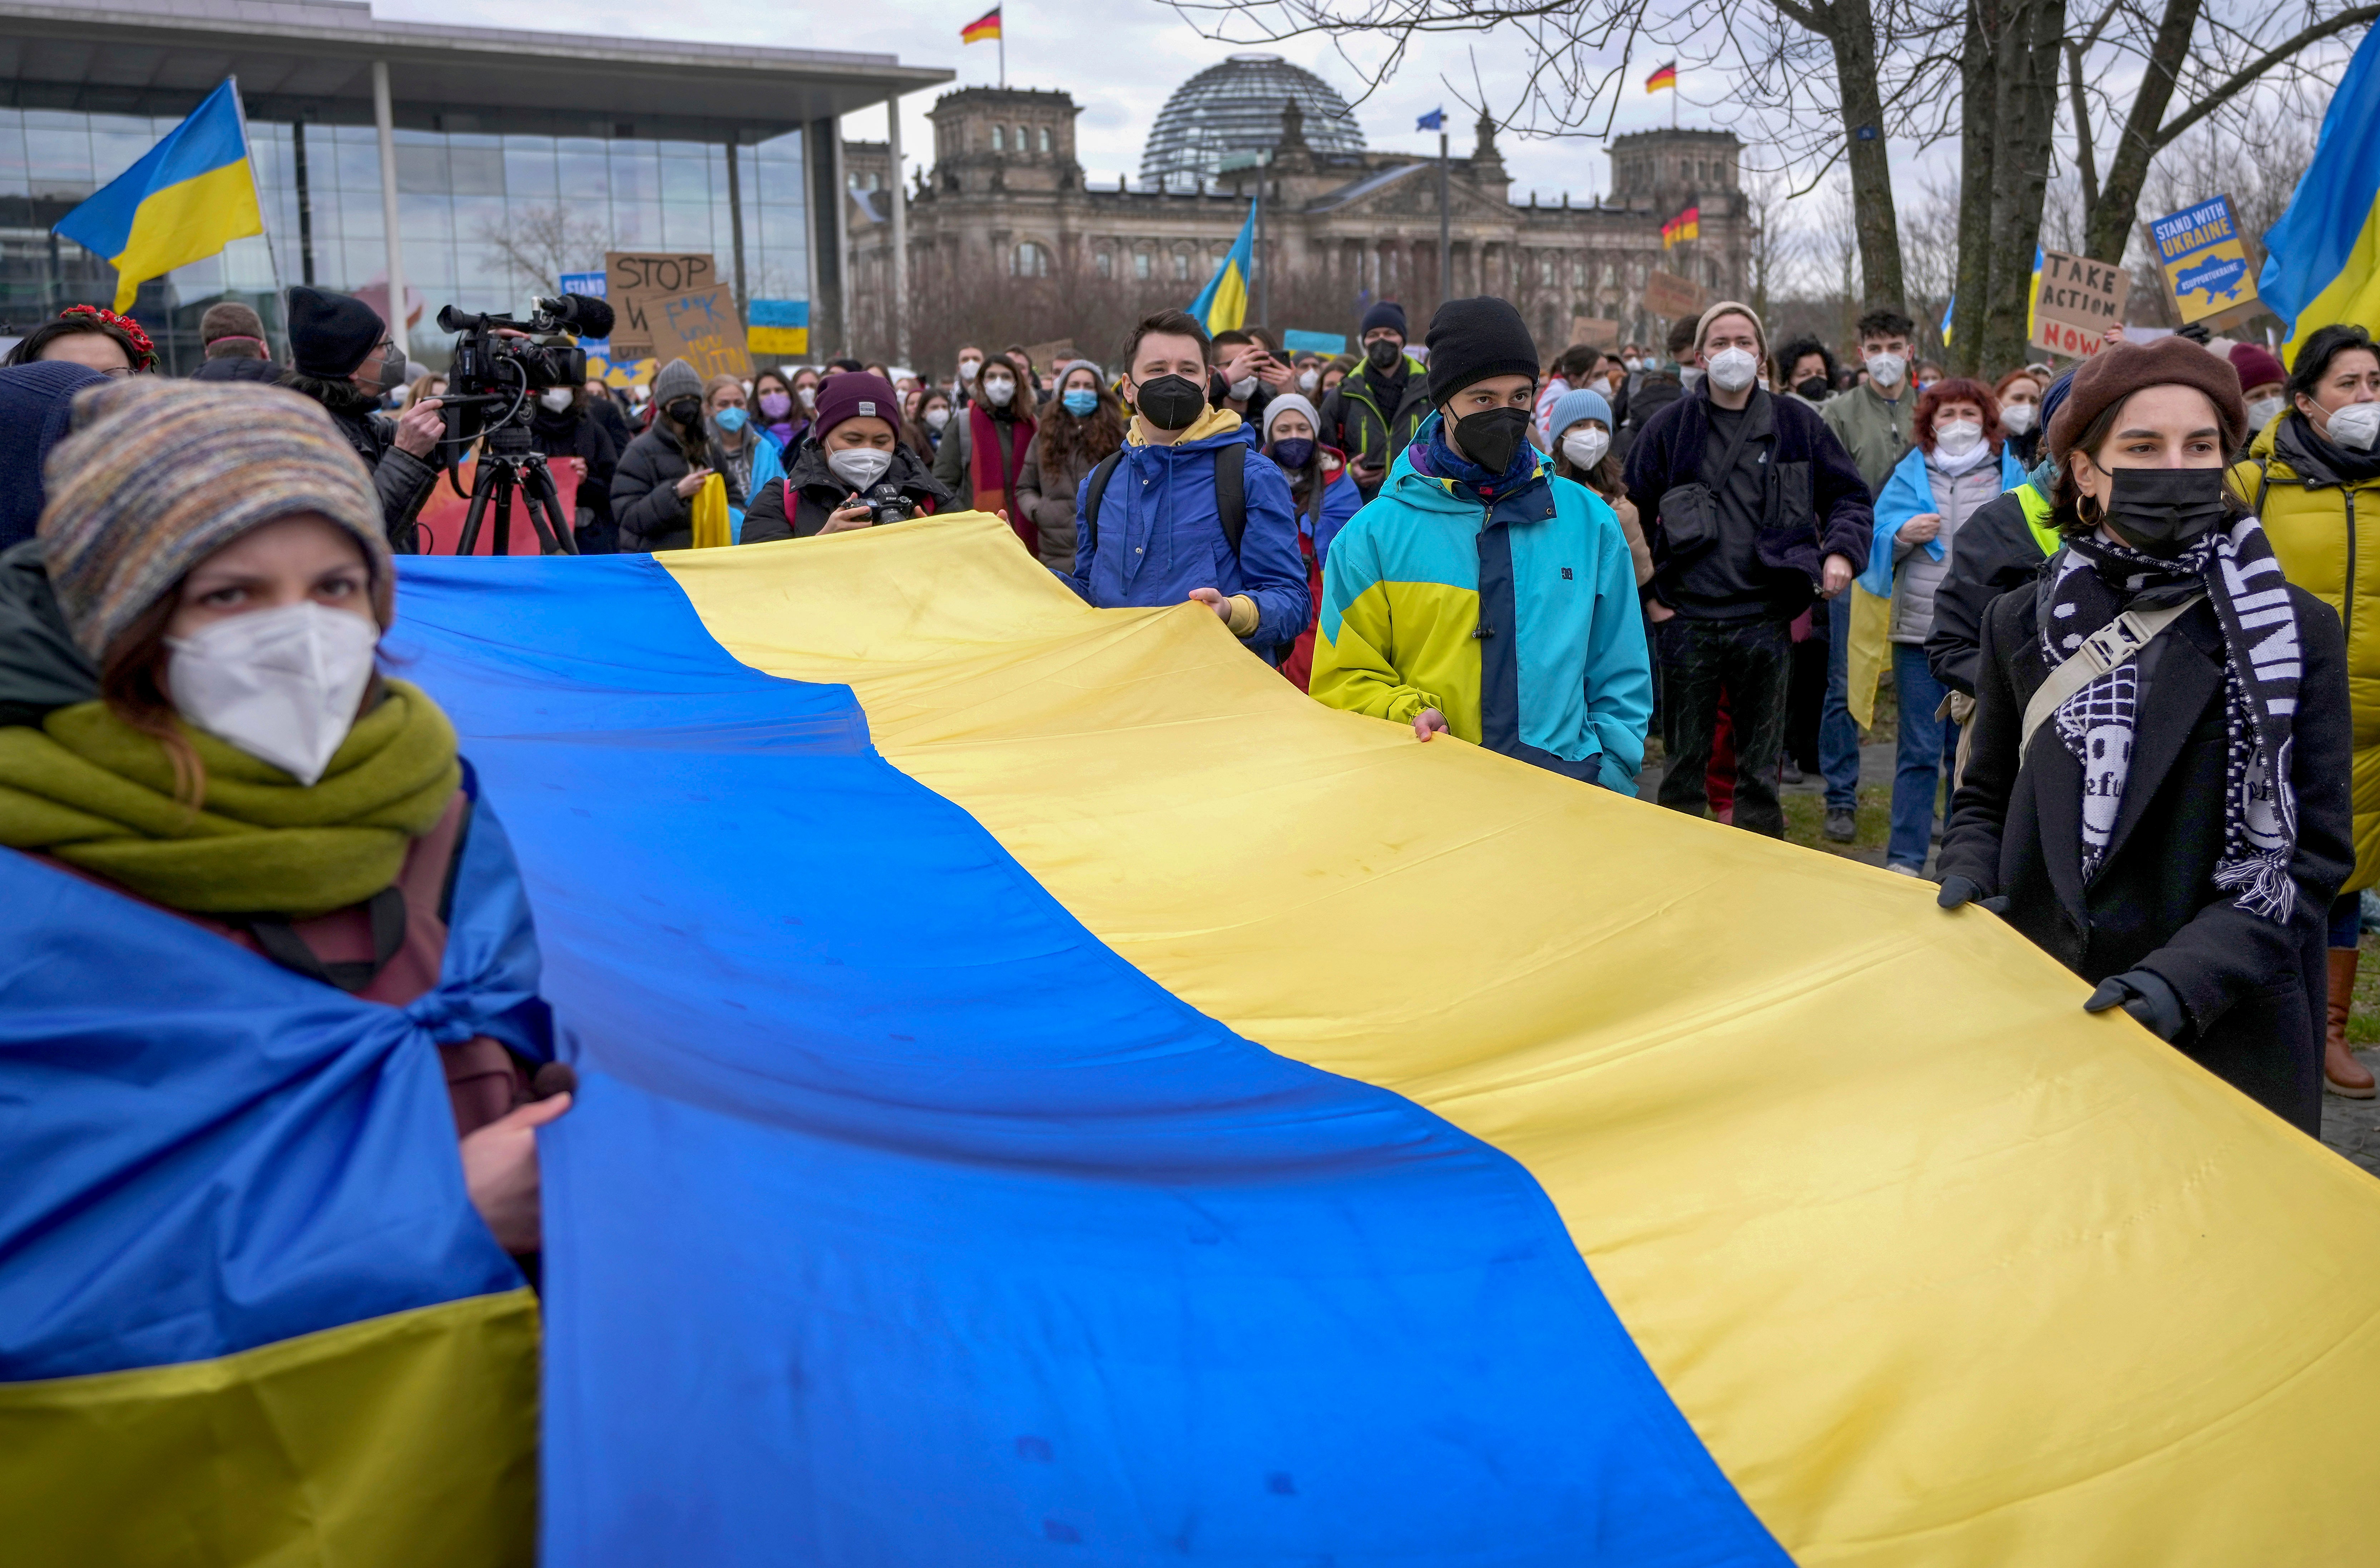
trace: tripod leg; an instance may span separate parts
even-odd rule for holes
[[[573,536],[562,522],[557,491],[549,469],[539,464],[527,469],[521,477],[524,497],[529,507],[529,516],[540,537],[542,553],[546,554],[577,554]]]
[[[494,489],[494,477],[490,465],[483,457],[476,473],[464,525],[456,547],[457,556],[468,556],[475,552],[487,509]]]

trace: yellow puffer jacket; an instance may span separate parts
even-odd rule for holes
[[[2343,892],[2359,892],[2380,881],[2380,476],[2345,484],[2302,444],[2301,417],[2286,411],[2256,434],[2247,459],[2232,469],[2234,487],[2257,510],[2269,541],[2289,581],[2318,596],[2339,613],[2346,633],[2354,745],[2352,796],[2356,867]]]

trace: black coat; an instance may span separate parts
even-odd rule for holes
[[[2328,906],[2355,863],[2350,834],[2350,716],[2339,617],[2309,592],[2290,587],[2304,661],[2290,762],[2300,825],[2291,871],[2300,893],[2288,927],[2242,911],[2212,881],[2223,847],[2228,752],[2223,637],[2215,610],[2202,601],[2142,653],[2142,698],[2130,771],[2108,853],[2087,888],[2081,881],[2082,768],[2047,722],[2019,765],[2023,708],[2050,672],[2038,638],[2038,592],[2010,592],[1994,602],[1984,621],[1972,752],[1939,854],[1939,869],[2012,898],[2006,921],[2090,983],[2135,967],[2151,970],[2173,987],[2192,1019],[2176,1044],[2188,1055],[2308,1133],[2320,1134]]]
[[[667,422],[656,420],[651,428],[634,438],[619,460],[612,480],[610,496],[619,551],[632,553],[689,548],[692,542],[691,500],[675,494],[674,486],[691,468]]]
[[[2019,489],[2004,492],[1977,510],[1953,535],[1947,573],[1937,587],[1931,627],[1924,647],[1930,669],[1937,679],[1956,691],[1973,697],[1980,655],[1981,627],[1985,612],[2001,594],[2035,581],[2047,559],[2026,522]]]
[[[610,487],[617,468],[619,451],[607,429],[594,414],[591,401],[587,409],[568,410],[557,417],[540,407],[531,417],[532,444],[552,461],[577,457],[586,463],[586,475],[577,484],[575,508],[578,516],[568,519],[582,553],[613,553],[616,549],[616,528],[611,510]]]
[[[819,534],[832,514],[853,492],[852,487],[831,471],[823,447],[814,439],[805,439],[784,479],[772,479],[759,490],[746,514],[739,542],[753,543]],[[924,515],[947,507],[954,498],[953,493],[905,444],[896,445],[884,481],[892,483]],[[785,500],[789,487],[795,496],[790,517]]]
[[[1868,560],[1874,514],[1867,485],[1840,440],[1805,404],[1755,390],[1753,398],[1769,403],[1774,432],[1763,475],[1763,518],[1756,549],[1767,578],[1769,613],[1789,621],[1813,602],[1826,555],[1842,554],[1859,570]],[[1679,398],[1652,418],[1626,460],[1626,483],[1655,559],[1653,595],[1671,603],[1662,589],[1674,582],[1685,561],[1671,556],[1659,515],[1662,497],[1673,486],[1699,480],[1709,425],[1706,381],[1694,395]],[[1748,441],[1739,462],[1763,449]]]
[[[1614,431],[1612,449],[1625,464],[1635,443],[1652,419],[1683,396],[1682,383],[1675,371],[1658,371],[1644,372],[1633,389],[1623,386],[1621,398],[1612,404],[1616,417],[1621,421]]]
[[[443,448],[433,448],[430,458],[417,456],[395,446],[395,421],[368,406],[360,407],[339,403],[325,403],[325,408],[350,446],[371,472],[376,494],[382,505],[384,529],[393,548],[407,553],[414,549],[412,520],[441,472],[431,462]]]

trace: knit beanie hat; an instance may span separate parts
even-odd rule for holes
[[[1545,431],[1548,439],[1558,442],[1564,432],[1582,419],[1595,419],[1601,422],[1608,432],[1613,432],[1614,419],[1608,400],[1598,392],[1583,388],[1567,393],[1556,400],[1549,412]]]
[[[821,441],[839,424],[856,417],[871,417],[882,419],[898,432],[900,418],[898,395],[887,380],[871,372],[862,371],[839,373],[821,382],[817,389],[812,433]]]
[[[1376,329],[1384,327],[1392,329],[1401,339],[1410,339],[1406,315],[1400,304],[1390,301],[1379,301],[1370,307],[1363,316],[1359,328],[1359,338]]]
[[[73,432],[50,453],[44,470],[48,499],[38,528],[48,573],[73,638],[94,660],[204,557],[260,525],[298,514],[319,514],[357,538],[370,571],[375,611],[383,627],[393,619],[394,573],[371,476],[318,403],[285,389],[254,383],[130,377],[105,380],[74,397]]]
[[[1272,439],[1272,424],[1283,412],[1295,412],[1303,414],[1318,436],[1321,421],[1314,404],[1300,393],[1274,394],[1264,408],[1262,437],[1268,442]]]
[[[1768,346],[1764,324],[1758,315],[1747,305],[1732,300],[1720,300],[1706,310],[1696,324],[1694,340],[1694,354],[1700,355],[1703,351],[1707,336],[1715,321],[1723,315],[1739,314],[1750,321],[1754,329],[1758,356],[1765,360],[1768,354]]]
[[[2239,373],[2230,362],[2180,336],[2166,336],[2146,344],[2122,343],[2106,348],[2073,371],[2070,390],[2048,422],[2050,449],[2062,463],[2084,431],[2107,409],[2137,392],[2155,385],[2180,384],[2201,390],[2211,400],[2223,424],[2227,450],[2236,450],[2247,437],[2247,419]]]
[[[287,319],[292,358],[296,371],[304,375],[334,380],[347,377],[358,370],[388,331],[380,314],[356,298],[296,285],[287,291]]]
[[[658,407],[666,408],[671,402],[681,397],[691,396],[700,400],[703,395],[703,380],[688,362],[681,359],[674,359],[658,372],[652,383],[652,401]]]
[[[2277,356],[2260,346],[2240,342],[2228,349],[2228,360],[2237,372],[2243,389],[2288,382],[2289,373]]]
[[[1428,398],[1433,405],[1442,405],[1464,387],[1489,377],[1518,373],[1536,380],[1540,365],[1532,337],[1517,310],[1508,301],[1490,296],[1446,301],[1435,313],[1427,333]]]

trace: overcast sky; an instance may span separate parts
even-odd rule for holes
[[[992,0],[892,0],[862,5],[768,6],[714,0],[373,0],[376,14],[394,18],[892,54],[906,64],[953,68],[958,86],[997,83],[999,53],[992,43],[960,44],[958,29],[988,9]],[[1196,71],[1238,51],[1238,46],[1202,38],[1177,12],[1155,0],[1005,0],[1009,84],[1069,91],[1079,106],[1078,155],[1095,184],[1137,175],[1141,149],[1160,108],[1172,91]],[[1509,42],[1484,35],[1478,40],[1438,38],[1354,110],[1370,149],[1435,153],[1436,135],[1414,130],[1415,116],[1445,103],[1458,156],[1472,146],[1472,126],[1440,75],[1469,82],[1475,67],[1490,97],[1508,103],[1519,88],[1518,50]],[[1548,201],[1609,191],[1609,164],[1598,141],[1524,141],[1507,133],[1499,139],[1517,201],[1535,188]],[[1313,70],[1353,103],[1366,86],[1325,41],[1263,46]],[[1639,60],[1631,67],[1641,84],[1625,94],[1617,130],[1669,124],[1670,96],[1643,94],[1640,78],[1659,60]],[[927,91],[904,101],[904,150],[912,167],[931,159],[929,111],[935,94]],[[880,140],[885,117],[881,110],[846,117],[845,136]],[[1697,84],[1690,73],[1680,109],[1684,125],[1714,123],[1693,104]]]

